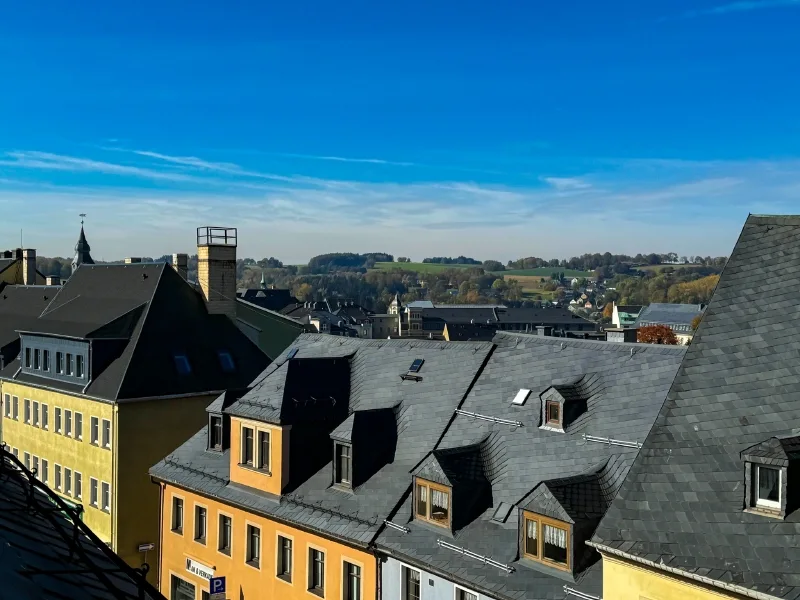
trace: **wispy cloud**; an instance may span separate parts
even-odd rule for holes
[[[329,161],[348,163],[361,163],[394,166],[401,166],[405,167],[412,166],[416,166],[416,163],[408,162],[395,161],[373,158],[355,158],[335,156],[327,156],[281,153],[280,156],[290,157],[303,159]]]
[[[683,13],[681,18],[692,18],[710,15],[721,15],[731,13],[739,13],[770,8],[795,6],[800,8],[800,0],[741,0],[704,9],[689,10]]]

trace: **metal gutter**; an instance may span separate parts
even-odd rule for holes
[[[600,544],[588,540],[586,543],[600,552],[617,556],[644,565],[653,569],[667,572],[684,578],[693,580],[715,588],[718,588],[757,600],[778,600],[778,597],[755,590],[724,582],[669,566],[665,564],[652,561]]]

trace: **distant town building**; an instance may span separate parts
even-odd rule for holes
[[[702,304],[686,304],[652,303],[641,311],[633,326],[637,328],[653,325],[665,325],[671,328],[682,345],[690,342],[693,336],[692,322],[696,316],[702,315],[706,305]]]

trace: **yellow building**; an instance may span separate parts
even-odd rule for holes
[[[322,598],[332,600],[377,600],[382,558],[373,543],[409,492],[412,468],[430,452],[491,351],[491,344],[444,345],[440,342],[346,338],[316,334],[303,334],[244,391],[224,393],[208,406],[208,425],[149,471],[162,490],[160,588],[171,600],[202,600],[209,591],[210,577],[226,577],[228,598],[270,600]]]
[[[0,288],[3,284],[32,285],[42,285],[46,283],[46,277],[36,269],[36,250],[32,249],[19,249],[0,252]]]
[[[603,600],[694,600],[795,598],[800,594],[800,478],[800,393],[798,389],[798,345],[800,326],[791,296],[800,288],[800,216],[750,216],[747,220],[654,425],[617,496],[590,542],[603,556]]]
[[[243,386],[266,367],[268,360],[223,314],[210,314],[203,296],[166,263],[98,265],[83,262],[63,287],[47,292],[51,288],[30,288],[43,297],[36,316],[19,321],[0,310],[0,333],[14,326],[19,339],[17,358],[4,355],[5,366],[0,373],[3,441],[41,480],[67,500],[83,506],[85,523],[129,564],[139,567],[144,561],[156,565],[159,548],[159,492],[147,475],[148,468],[206,422],[205,406],[223,390]]]

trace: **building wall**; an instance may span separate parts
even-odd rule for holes
[[[686,579],[676,577],[666,572],[649,568],[642,565],[603,555],[603,600],[716,600],[740,598],[739,596]]]
[[[163,493],[164,503],[162,513],[162,555],[160,571],[161,592],[169,597],[171,575],[175,575],[195,586],[197,600],[202,600],[202,591],[208,591],[209,584],[206,579],[187,570],[187,558],[197,561],[217,575],[226,577],[227,597],[233,600],[308,600],[320,597],[308,592],[308,555],[310,545],[325,552],[325,600],[339,600],[342,596],[343,560],[361,566],[362,600],[376,600],[376,559],[372,554],[341,544],[191,492],[165,484]],[[278,534],[293,540],[292,582],[288,583],[277,577],[277,538]],[[261,559],[259,569],[246,564],[246,527],[249,523],[261,530]],[[218,551],[220,512],[232,519],[232,551],[230,556]],[[208,528],[205,545],[193,540],[195,504],[206,507]],[[184,500],[184,525],[182,534],[171,531],[171,508],[174,495]]]
[[[236,324],[272,361],[293,343],[296,338],[307,329],[304,325],[273,315],[266,311],[253,308],[242,302],[236,302]]]
[[[5,406],[2,407],[3,423],[3,441],[11,448],[19,449],[19,459],[23,460],[24,452],[46,459],[48,463],[48,484],[55,492],[55,464],[62,466],[62,491],[65,467],[82,474],[82,498],[74,497],[74,483],[72,496],[63,495],[70,501],[84,506],[84,521],[100,539],[106,542],[113,542],[112,515],[90,505],[90,478],[97,478],[99,495],[101,482],[108,482],[111,486],[112,511],[116,496],[113,469],[113,450],[116,439],[114,425],[114,405],[56,392],[38,389],[23,384],[2,382],[0,390],[5,405],[5,395],[19,397],[19,419],[15,420],[5,418]],[[82,413],[82,441],[56,432],[55,407],[62,408],[62,433],[64,429],[64,410],[73,411],[73,437],[75,433],[75,412]],[[91,415],[102,419],[112,421],[112,450],[91,444]],[[40,402],[40,427],[25,424],[24,399]],[[42,429],[42,404],[48,405],[48,430]]]
[[[118,418],[114,428],[117,433],[117,463],[116,500],[112,499],[114,503],[114,516],[117,527],[114,549],[130,566],[139,567],[145,561],[145,555],[138,552],[138,544],[156,543],[155,549],[147,553],[147,561],[151,568],[148,580],[155,585],[157,578],[160,497],[159,487],[152,482],[148,473],[149,468],[178,447],[207,423],[208,416],[204,409],[213,401],[214,396],[205,395],[194,397],[150,400],[122,403],[118,404]]]
[[[420,598],[426,600],[455,600],[456,584],[432,574],[401,562],[392,557],[388,557],[381,567],[382,600],[404,600],[402,595],[403,589],[404,565],[420,573]],[[479,600],[493,600],[488,596],[478,593],[468,587],[458,586],[477,596]]]

